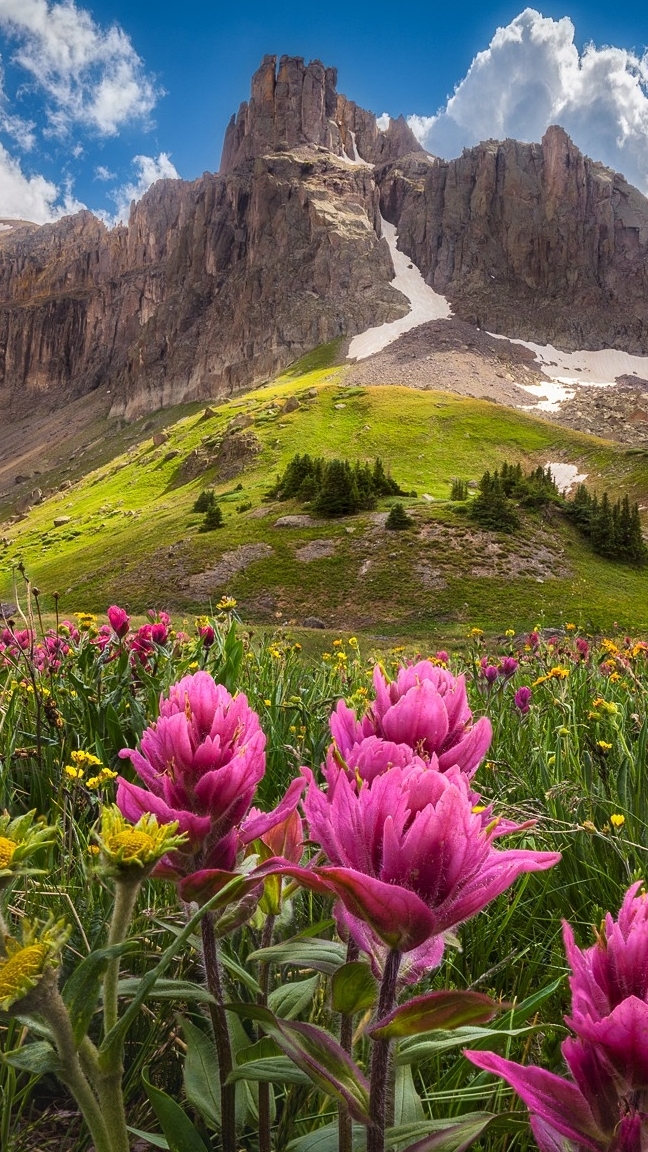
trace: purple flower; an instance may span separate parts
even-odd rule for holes
[[[464,676],[455,677],[447,670],[425,660],[416,664],[401,668],[395,681],[388,682],[380,666],[375,666],[373,680],[376,697],[361,720],[344,702],[340,701],[330,720],[331,731],[342,759],[349,763],[354,747],[370,736],[377,736],[395,746],[407,746],[420,756],[429,759],[436,755],[441,772],[456,764],[468,777],[473,775],[486,752],[492,736],[491,723],[485,716],[473,724],[471,711],[468,705]]]
[[[489,686],[493,686],[499,675],[499,668],[496,666],[486,664],[482,669],[482,674]]]
[[[331,864],[310,869],[286,869],[311,886],[328,888],[344,904],[346,924],[361,948],[367,949],[367,928],[388,946],[406,952],[425,947],[438,964],[443,949],[439,941],[431,939],[478,913],[488,902],[507,889],[522,872],[546,869],[561,859],[558,854],[518,850],[497,851],[493,846],[497,821],[484,828],[482,814],[474,812],[467,777],[456,767],[444,774],[414,762],[405,768],[395,767],[358,787],[341,770],[334,789],[326,793],[319,789],[308,769],[302,769],[309,783],[304,805],[311,838],[319,843]]]
[[[641,884],[636,882],[626,893],[617,922],[608,914],[595,944],[584,952],[576,946],[571,928],[564,924],[565,947],[571,967],[572,1010],[566,1021],[576,1035],[563,1042],[562,1051],[573,1080],[568,1080],[540,1068],[519,1066],[492,1053],[465,1052],[474,1064],[507,1080],[531,1111],[531,1125],[541,1152],[556,1152],[569,1142],[578,1149],[591,1149],[595,1152],[642,1152],[648,1140],[648,896],[636,896]]]
[[[521,686],[516,692],[514,698],[514,704],[521,714],[527,714],[530,709],[530,704],[532,696],[532,691],[530,687],[526,686]]]
[[[107,616],[113,630],[119,639],[123,639],[128,632],[130,624],[130,618],[125,610],[115,604],[107,609]]]
[[[514,675],[519,665],[518,660],[510,656],[505,656],[501,662],[501,675],[507,679]]]
[[[257,785],[265,771],[265,739],[257,715],[248,705],[246,696],[241,694],[234,698],[206,672],[200,671],[183,679],[171,687],[168,698],[161,697],[159,719],[143,733],[139,750],[122,749],[120,756],[131,760],[145,787],[135,785],[120,777],[118,781],[117,802],[126,819],[136,821],[143,813],[152,812],[162,822],[179,821],[179,831],[188,833],[193,866],[225,868],[233,867],[236,855],[237,829],[249,810]]]

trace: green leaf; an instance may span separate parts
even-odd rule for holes
[[[148,999],[171,999],[189,1002],[211,1003],[214,999],[205,987],[186,980],[161,978],[155,985],[149,994]],[[141,979],[137,977],[126,977],[119,980],[118,991],[120,996],[129,997],[137,992]]]
[[[119,944],[93,951],[76,967],[66,982],[62,992],[62,997],[70,1015],[75,1041],[78,1045],[86,1034],[99,1000],[102,979],[110,960],[136,947],[136,943],[131,940]]]
[[[343,965],[334,972],[332,979],[332,1005],[335,1012],[351,1014],[372,1008],[377,998],[378,992],[378,983],[367,963],[362,961],[352,961]]]
[[[167,1150],[169,1149],[169,1144],[165,1137],[160,1135],[145,1132],[136,1128],[127,1125],[127,1131],[155,1147]]]
[[[411,1067],[399,1064],[396,1068],[394,1092],[394,1119],[396,1125],[410,1124],[423,1121],[426,1117],[421,1099],[415,1087]]]
[[[295,939],[252,952],[248,958],[248,962],[259,961],[281,965],[294,965],[301,968],[310,968],[330,975],[346,961],[346,946],[337,942],[316,938],[309,939]]]
[[[272,991],[268,998],[268,1006],[274,1014],[284,1019],[293,1019],[310,1006],[317,990],[320,977],[316,975],[309,978],[281,985]]]
[[[338,1152],[339,1142],[339,1136],[338,1123],[323,1126],[293,1140],[287,1145],[287,1152]],[[358,1152],[366,1147],[366,1128],[361,1125],[353,1125],[352,1131],[354,1151]]]
[[[482,1023],[491,1019],[501,1007],[488,997],[480,993],[456,990],[448,990],[417,997],[399,1007],[368,1030],[370,1036],[374,1039],[392,1039],[437,1030],[450,1030],[473,1023]]]
[[[167,1093],[151,1084],[148,1078],[148,1067],[142,1073],[142,1079],[147,1096],[167,1140],[170,1152],[208,1152],[206,1147],[196,1128],[180,1106]]]
[[[440,1031],[424,1039],[415,1038],[401,1042],[396,1057],[396,1062],[400,1064],[410,1064],[420,1062],[452,1048],[465,1046],[490,1049],[495,1046],[498,1039],[528,1034],[547,1027],[541,1024],[534,1026],[526,1026],[517,1029],[458,1028],[451,1032]]]
[[[280,1055],[251,1060],[233,1070],[228,1078],[228,1082],[233,1082],[249,1080],[264,1082],[302,1085],[311,1083],[311,1078],[294,1063],[288,1056]]]
[[[5,1063],[21,1071],[25,1071],[35,1076],[41,1076],[51,1072],[58,1075],[62,1072],[62,1065],[56,1050],[46,1041],[30,1043],[3,1054],[2,1058]]]
[[[288,1022],[275,1017],[267,1008],[250,1004],[237,1004],[227,1006],[243,1017],[259,1023],[291,1060],[304,1071],[320,1090],[346,1104],[351,1114],[362,1123],[369,1123],[369,1086],[361,1071],[344,1050],[326,1031],[311,1024],[300,1022]]]
[[[209,1127],[215,1130],[220,1128],[221,1118],[221,1108],[218,1064],[213,1040],[184,1016],[181,1021],[187,1048],[184,1066],[184,1085],[187,1098]]]
[[[460,1121],[430,1122],[426,1125],[404,1125],[388,1130],[385,1143],[387,1148],[400,1144],[404,1138],[418,1135],[417,1130],[427,1127],[428,1131],[422,1138],[404,1148],[402,1152],[463,1152],[479,1138],[496,1117],[488,1113],[475,1113],[463,1117]]]

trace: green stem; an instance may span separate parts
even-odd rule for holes
[[[268,1082],[260,1081],[258,1088],[258,1152],[271,1152],[271,1129],[270,1086]],[[269,987],[270,967],[267,962],[263,961],[259,965],[259,982],[261,989],[261,993],[258,997],[258,1003],[263,1006],[267,1006]],[[275,920],[275,915],[268,915],[264,926],[261,943],[263,949],[271,946]]]
[[[98,1090],[106,1125],[114,1152],[130,1152],[123,1095],[123,1040],[111,1051],[108,1059],[103,1062],[98,1083]],[[115,904],[107,943],[109,947],[121,944],[127,936],[141,883],[140,877],[132,880],[118,880],[115,885]],[[120,964],[120,955],[109,960],[104,978],[103,989],[104,1037],[108,1034],[118,1022],[118,987]],[[84,1049],[84,1059],[90,1060],[89,1052]]]
[[[210,1012],[218,1061],[221,1096],[221,1136],[222,1152],[236,1152],[235,1085],[227,1082],[233,1067],[231,1046],[227,1016],[225,1009],[215,933],[215,922],[213,913],[208,913],[202,918],[201,927],[206,983],[213,1000],[210,1006]]]
[[[338,1152],[352,1152],[353,1137],[352,1120],[346,1104],[340,1102],[338,1106]],[[340,1043],[345,1052],[352,1056],[353,1040],[353,1013],[342,1013],[340,1028]],[[359,954],[359,949],[351,936],[347,945],[347,963],[356,961]]]
[[[367,1132],[367,1152],[385,1152],[385,1132],[387,1116],[387,1102],[390,1067],[390,1040],[376,1040],[374,1044],[371,1059],[370,1084],[370,1112],[372,1123]],[[388,955],[382,982],[377,1012],[379,1020],[391,1012],[396,1002],[398,975],[402,953],[393,949]]]
[[[101,1107],[82,1069],[77,1050],[70,1018],[57,986],[53,983],[39,1008],[52,1030],[62,1067],[60,1078],[70,1089],[85,1119],[93,1141],[96,1152],[122,1152],[120,1148],[111,1140]]]

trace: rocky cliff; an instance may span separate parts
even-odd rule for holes
[[[490,330],[568,349],[616,347],[635,353],[648,354],[648,200],[620,175],[583,156],[560,127],[551,127],[540,144],[489,141],[465,152],[457,161],[445,162],[426,155],[406,157],[382,166],[376,173],[384,216],[398,227],[399,246],[415,261],[432,287],[449,297],[458,316]]]
[[[403,148],[417,146],[404,122],[393,122],[383,134],[372,117],[336,93],[334,70],[299,59],[267,57],[252,82],[252,98],[227,131],[221,174],[206,174],[196,182],[160,181],[132,209],[128,225],[109,230],[88,211],[40,228],[20,224],[0,232],[0,410],[16,412],[39,397],[57,402],[102,387],[111,394],[113,413],[131,417],[160,406],[227,393],[266,378],[318,344],[404,314],[407,302],[389,286],[394,273],[387,245],[380,238],[379,195],[370,166],[355,162],[354,134],[375,159],[393,159]]]

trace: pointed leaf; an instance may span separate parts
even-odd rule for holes
[[[499,1038],[515,1037],[546,1028],[546,1024],[538,1024],[515,1029],[487,1028],[458,1028],[450,1032],[441,1031],[433,1033],[424,1039],[413,1038],[404,1040],[400,1043],[395,1061],[400,1064],[409,1064],[421,1062],[444,1051],[459,1047],[484,1048],[490,1049],[498,1042]]]
[[[402,1065],[397,1065],[396,1070],[394,1093],[394,1119],[396,1126],[425,1121],[425,1113],[421,1099],[415,1087],[411,1067]]]
[[[209,1127],[215,1130],[220,1129],[221,1119],[221,1106],[218,1065],[213,1041],[186,1017],[182,1017],[181,1021],[187,1049],[184,1066],[184,1085],[187,1098]]]
[[[484,1113],[476,1113],[444,1128],[433,1132],[405,1148],[402,1152],[464,1152],[478,1139],[495,1118],[492,1114]]]
[[[192,1122],[177,1102],[165,1092],[150,1083],[147,1068],[142,1073],[142,1079],[147,1096],[168,1142],[170,1152],[207,1152],[206,1146]]]
[[[206,1003],[213,1003],[213,998],[205,987],[187,980],[162,978],[158,981],[148,995],[147,999],[172,999],[178,1001]],[[130,997],[137,992],[141,979],[137,977],[125,977],[119,980],[118,990],[119,996]]]
[[[119,944],[93,951],[75,968],[62,989],[62,997],[69,1013],[73,1029],[75,1041],[78,1045],[85,1035],[99,1000],[102,979],[110,960],[132,950],[138,945],[131,940]]]
[[[364,961],[351,961],[341,967],[334,973],[331,984],[332,990],[332,1006],[334,1011],[347,1014],[351,1014],[372,1008],[378,996],[378,983],[371,970],[370,966]]]
[[[293,1019],[310,1006],[318,988],[320,977],[316,975],[309,978],[281,985],[272,991],[268,998],[268,1006],[273,1013],[283,1019]]]
[[[330,975],[345,962],[347,952],[345,944],[317,938],[291,940],[255,951],[248,956],[248,962],[259,961],[281,965],[293,965],[303,968],[310,968]]]
[[[267,1057],[249,1061],[244,1065],[233,1070],[227,1079],[231,1084],[243,1080],[251,1080],[269,1083],[303,1085],[311,1083],[311,1078],[294,1063],[292,1059],[284,1055]]]
[[[131,1126],[127,1126],[127,1131],[154,1147],[166,1150],[169,1150],[169,1144],[165,1137],[160,1135],[146,1132]]]
[[[3,1054],[2,1059],[6,1064],[35,1076],[41,1076],[49,1073],[60,1074],[62,1070],[61,1061],[55,1049],[46,1041],[31,1042],[14,1050]]]
[[[244,1017],[258,1022],[295,1064],[304,1071],[320,1090],[344,1102],[352,1115],[362,1123],[369,1123],[369,1085],[361,1071],[344,1050],[328,1033],[314,1025],[298,1022],[291,1023],[278,1019],[267,1009],[257,1005],[241,1004],[227,1007]]]
[[[450,1030],[473,1023],[482,1023],[490,1020],[501,1007],[485,995],[471,991],[450,990],[435,992],[414,998],[385,1017],[368,1030],[368,1034],[374,1039],[378,1040],[409,1036],[435,1030]]]

